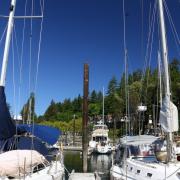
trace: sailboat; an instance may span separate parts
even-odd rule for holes
[[[150,180],[180,180],[180,163],[178,160],[174,146],[173,139],[173,132],[178,132],[178,114],[177,107],[172,103],[171,98],[169,81],[168,62],[168,54],[166,38],[166,32],[164,18],[163,0],[158,0],[158,5],[160,25],[160,29],[162,49],[162,54],[164,73],[164,81],[165,91],[161,109],[160,110],[160,116],[159,121],[161,125],[163,131],[166,136],[166,141],[167,143],[165,151],[166,153],[162,162],[156,155],[156,149],[158,149],[159,144],[157,144],[160,137],[151,136],[145,135],[134,136],[130,137],[126,136],[126,137],[120,139],[120,143],[116,150],[116,158],[112,167],[110,171],[111,176],[111,180]]]
[[[40,180],[38,179],[50,180],[54,179],[63,180],[64,178],[64,166],[62,152],[56,149],[50,147],[59,139],[60,131],[56,129],[44,126],[38,125],[24,125],[16,126],[12,120],[6,101],[5,88],[5,83],[7,66],[11,37],[14,21],[14,16],[16,4],[16,0],[11,0],[10,12],[5,43],[4,53],[2,67],[0,83],[0,120],[1,124],[0,129],[0,179],[6,180],[11,179],[25,179]]]
[[[107,125],[104,124],[104,87],[103,89],[103,113],[102,117],[103,116],[101,121],[99,121],[95,126],[94,124],[93,131],[91,137],[91,139],[89,143],[89,150],[90,152],[94,152],[100,154],[108,154],[112,152],[112,150],[111,146],[109,142],[108,132],[109,132]]]

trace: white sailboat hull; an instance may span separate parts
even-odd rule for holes
[[[25,179],[24,177],[18,178],[20,177],[16,178],[12,178],[15,180],[23,179],[28,180],[65,180],[65,176],[64,167],[61,163],[57,161],[58,162],[53,162],[52,165],[48,166],[45,168],[35,173],[30,174],[25,176]],[[11,178],[5,177],[0,177],[0,180],[8,180]]]
[[[126,166],[121,167],[117,165],[113,165],[110,171],[111,180],[150,180],[148,179],[155,180],[180,180],[180,164],[179,162],[175,163],[164,164],[162,163],[153,163],[143,162],[135,160],[131,160],[127,159],[127,168],[125,168]]]

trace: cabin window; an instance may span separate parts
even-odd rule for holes
[[[141,173],[140,172],[140,170],[137,170],[137,174]]]
[[[98,142],[103,141],[107,141],[107,137],[101,136],[96,136],[95,141]]]
[[[147,177],[152,177],[152,173],[147,173]]]
[[[133,169],[133,167],[131,167],[130,170],[131,172]]]
[[[133,145],[129,146],[130,154],[132,156],[138,156],[139,154],[139,147],[137,146],[131,146]]]

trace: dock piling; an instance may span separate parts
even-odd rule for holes
[[[82,130],[83,134],[82,139],[83,155],[83,172],[86,173],[87,171],[87,164],[88,148],[88,131],[87,133],[88,129],[87,127],[88,123],[88,97],[89,81],[89,68],[88,64],[84,64],[84,78],[83,85],[84,83],[83,94],[83,127],[82,125],[83,129]]]

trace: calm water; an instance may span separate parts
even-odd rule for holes
[[[88,172],[93,172],[97,171],[102,178],[102,180],[109,180],[109,172],[111,165],[112,161],[111,160],[111,155],[90,155],[88,159]],[[64,153],[64,160],[65,166],[68,170],[70,173],[74,168],[75,172],[82,172],[82,155],[81,157],[80,152],[71,152],[69,151]]]

